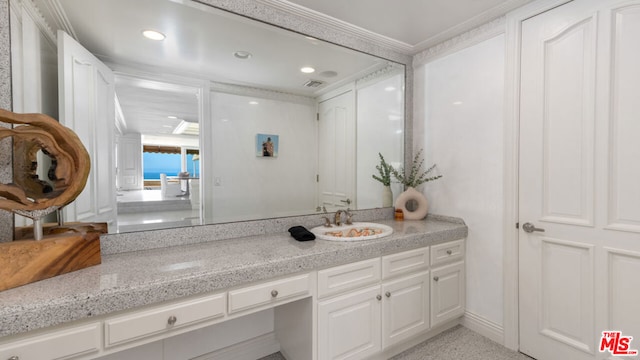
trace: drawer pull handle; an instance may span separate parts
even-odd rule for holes
[[[19,357],[17,356],[12,356],[7,359],[8,360],[19,360]]]
[[[173,315],[169,317],[167,322],[168,324],[168,325],[172,326],[176,324],[177,320],[176,316],[173,316]]]
[[[278,296],[278,291],[276,290],[272,290],[271,292],[271,296],[274,298]]]
[[[436,276],[432,279],[437,282],[438,280],[439,282],[439,277],[437,276]]]
[[[382,296],[378,294],[376,297],[376,298],[379,302],[382,298]]]
[[[391,293],[390,292],[386,292],[385,295],[388,299],[389,298],[391,297]]]
[[[452,253],[452,250],[450,249],[445,252],[449,255],[453,254]]]

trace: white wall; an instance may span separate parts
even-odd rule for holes
[[[211,108],[212,134],[206,137],[211,143],[214,154],[208,154],[205,165],[207,177],[213,177],[213,189],[207,189],[207,201],[213,201],[212,214],[207,214],[207,223],[282,216],[313,212],[316,206],[317,132],[316,114],[314,105],[212,92],[211,97]],[[258,133],[279,135],[279,152],[277,158],[256,157],[256,137]],[[248,104],[253,100],[258,101],[257,105]]]
[[[396,168],[402,164],[404,149],[404,74],[400,73],[357,90],[357,187],[357,205],[359,209],[377,208],[382,206],[382,195],[383,185],[372,178],[373,174],[379,175],[375,167],[380,164],[378,153],[382,154],[387,162]],[[403,191],[400,184],[393,183],[392,188],[394,199]]]
[[[415,68],[415,94],[414,103],[416,130],[414,145],[416,149],[424,146],[427,164],[437,163],[439,171],[444,177],[436,182],[428,183],[423,189],[429,201],[431,213],[454,216],[463,218],[469,227],[467,247],[467,312],[496,327],[501,327],[503,323],[503,167],[503,111],[505,40],[503,34],[460,51]]]

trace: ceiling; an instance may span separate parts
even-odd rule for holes
[[[413,55],[418,52],[463,33],[503,15],[533,0],[404,0],[400,1],[376,0],[256,0],[262,3],[307,17],[335,25],[337,19],[342,28],[350,28],[355,33],[369,32],[369,36],[391,45],[397,50]]]

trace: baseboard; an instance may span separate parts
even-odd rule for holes
[[[499,344],[504,345],[504,330],[502,326],[487,319],[482,316],[466,311],[462,320],[462,325],[467,328]]]
[[[230,346],[210,353],[199,356],[192,360],[235,360],[258,359],[274,353],[280,351],[280,345],[276,338],[275,332],[271,332]]]

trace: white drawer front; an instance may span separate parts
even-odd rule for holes
[[[431,265],[434,266],[441,264],[464,259],[465,252],[464,241],[463,239],[454,241],[441,244],[435,245],[431,247]]]
[[[384,280],[395,276],[409,273],[425,269],[429,266],[429,247],[417,249],[382,257],[382,274]]]
[[[380,268],[381,270],[380,257],[372,259],[350,264],[339,266],[324,270],[318,271],[318,296],[321,297],[332,295],[371,284],[379,282],[381,277]]]
[[[68,359],[72,359],[78,356],[89,354],[99,351],[101,340],[100,323],[95,323],[67,330],[57,331],[49,335],[43,335],[6,345],[0,345],[0,359],[9,359],[14,356],[20,359],[50,359],[55,360]]]
[[[163,307],[147,311],[140,312],[111,319],[105,321],[105,347],[113,346],[171,330],[184,327],[199,322],[224,316],[225,312],[225,305],[226,295],[223,293],[203,298],[184,302],[176,305]]]
[[[253,308],[270,304],[275,304],[294,297],[308,295],[310,288],[310,278],[309,274],[303,275],[266,283],[235,290],[229,292],[229,314]]]

